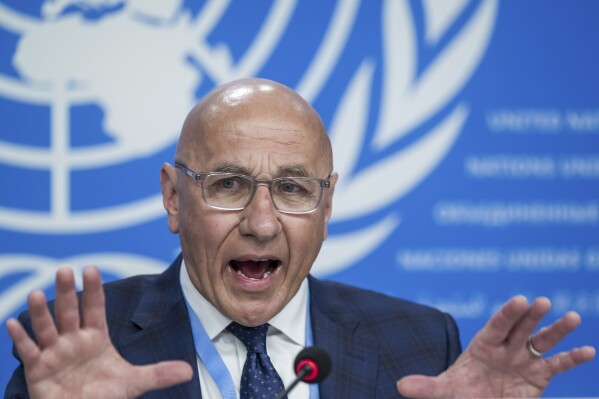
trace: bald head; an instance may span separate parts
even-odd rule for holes
[[[321,161],[325,162],[330,173],[332,169],[332,153],[330,141],[320,117],[310,104],[289,87],[270,80],[257,78],[246,78],[227,83],[216,88],[204,97],[189,113],[184,123],[175,156],[176,160],[195,163],[203,161],[197,158],[202,152],[200,148],[223,138],[216,135],[230,135],[232,139],[252,139],[266,142],[274,140],[284,144],[287,140],[290,144],[301,142],[317,150]],[[275,127],[272,123],[274,119],[278,119]],[[238,142],[243,145],[243,141]]]
[[[167,210],[170,231],[179,234],[186,268],[196,289],[222,313],[232,320],[247,326],[256,326],[267,322],[284,308],[298,291],[309,272],[327,234],[327,224],[332,212],[332,198],[337,176],[333,171],[331,145],[320,118],[312,107],[289,87],[267,80],[252,78],[231,82],[212,91],[197,104],[186,118],[174,160],[182,166],[181,171],[168,164],[162,165],[161,178],[164,205]],[[213,199],[216,194],[228,198],[246,193],[239,187],[248,184],[246,179],[233,175],[245,175],[259,181],[253,188],[252,196],[243,209],[225,209],[209,204],[206,199],[206,191]],[[294,214],[281,211],[274,205],[273,196],[296,202],[310,195],[318,200],[316,207],[309,212]],[[228,177],[199,184],[181,172],[188,169],[200,173],[229,173]],[[320,191],[311,183],[301,177],[321,180]],[[273,186],[264,183],[281,177],[285,183]]]

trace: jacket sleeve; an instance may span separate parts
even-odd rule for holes
[[[458,328],[456,323],[452,316],[446,313],[445,314],[446,323],[447,345],[447,368],[449,368],[455,361],[462,351],[462,347],[460,341]]]

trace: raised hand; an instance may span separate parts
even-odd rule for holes
[[[133,366],[120,356],[110,341],[106,322],[104,294],[99,273],[96,268],[87,268],[83,274],[84,289],[81,302],[81,314],[75,288],[73,272],[65,267],[57,271],[56,284],[55,321],[49,312],[44,294],[40,290],[30,294],[28,301],[35,341],[31,339],[21,324],[13,318],[7,322],[7,328],[23,363],[30,398],[135,398],[148,391],[166,387],[187,381],[192,378],[192,370],[190,365],[182,361],[172,361],[144,366]]]
[[[529,306],[525,298],[518,295],[506,303],[475,336],[468,347],[451,367],[437,377],[415,376],[404,377],[397,383],[399,392],[404,396],[414,398],[468,398],[539,397],[555,375],[571,369],[592,359],[595,354],[595,348],[588,346],[574,349],[545,358],[541,355],[553,347],[580,324],[580,316],[574,312],[570,312],[550,326],[542,328],[533,337],[531,335],[543,316],[549,311],[551,304],[547,298],[538,298]]]

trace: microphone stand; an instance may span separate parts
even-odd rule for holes
[[[276,397],[276,399],[283,399],[301,380],[307,375],[312,372],[312,368],[310,365],[306,364],[302,366],[300,371],[297,375],[297,376],[294,380],[283,392],[279,393]]]

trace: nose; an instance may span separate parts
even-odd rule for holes
[[[245,215],[239,226],[241,235],[248,235],[254,237],[261,242],[270,240],[281,232],[282,228],[279,218],[279,213],[274,206],[268,185],[259,185],[256,189],[254,196],[250,202],[243,211]]]

